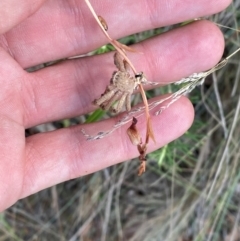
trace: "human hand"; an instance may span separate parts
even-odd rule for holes
[[[113,53],[74,60],[70,60],[32,73],[27,73],[24,69],[28,67],[53,60],[85,53],[94,49],[106,43],[106,39],[98,27],[86,6],[85,1],[48,0],[25,1],[13,0],[1,0],[0,5],[0,113],[0,210],[4,210],[18,200],[43,189],[64,181],[94,172],[106,167],[137,156],[138,152],[126,135],[126,129],[129,125],[123,127],[101,140],[88,142],[81,133],[82,125],[46,133],[38,134],[25,138],[25,129],[43,123],[84,114],[94,110],[92,101],[102,93],[108,83],[114,67],[112,57]],[[150,81],[172,82],[196,72],[202,71],[210,68],[219,61],[223,52],[224,44],[223,36],[215,25],[207,21],[199,21],[138,44],[134,48],[145,54],[129,54],[137,70],[144,72]],[[102,1],[96,0],[91,2],[98,13],[106,19],[109,25],[109,35],[116,39],[133,33],[166,25],[182,22],[189,19],[212,14],[225,8],[231,2],[227,0],[218,0],[217,5],[215,0],[184,1],[180,0],[158,1]],[[148,146],[150,152],[181,136],[191,125],[194,115],[192,105],[187,99],[182,97],[158,117],[151,117],[157,144],[152,143]],[[89,124],[83,127],[93,133],[110,129],[116,121],[116,117],[101,122]],[[145,131],[144,116],[139,118],[138,129]]]

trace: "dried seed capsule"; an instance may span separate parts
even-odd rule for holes
[[[137,121],[137,120],[134,116],[132,122],[132,123],[130,127],[127,129],[127,133],[133,145],[137,145],[137,146],[141,144],[142,142],[140,135],[136,127]]]
[[[103,17],[99,16],[98,17],[98,18],[101,23],[101,24],[105,30],[106,32],[108,30],[108,26],[107,23]]]

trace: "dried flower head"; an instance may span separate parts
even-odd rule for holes
[[[119,71],[114,71],[112,77],[110,81],[110,85],[108,85],[104,93],[97,99],[93,103],[99,106],[105,110],[110,110],[114,113],[119,113],[122,109],[125,104],[127,112],[131,110],[131,96],[135,90],[141,82],[141,81],[145,81],[145,78],[141,78],[143,75],[139,74],[137,77],[130,75],[130,67],[128,63],[124,60],[117,51],[114,55],[114,63],[118,70]]]

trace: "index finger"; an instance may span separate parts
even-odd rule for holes
[[[91,51],[96,48],[107,43],[107,40],[97,25],[84,1],[51,0],[47,2],[33,15],[18,26],[6,34],[6,40],[13,55],[24,68],[57,59],[59,59],[84,53]],[[215,0],[191,0],[187,1],[179,0],[171,0],[165,1],[155,0],[151,1],[145,0],[131,1],[127,0],[117,1],[107,1],[91,0],[92,3],[97,13],[103,16],[108,23],[110,36],[115,39],[138,32],[166,25],[182,22],[190,19],[215,13],[225,8],[231,1],[229,0],[218,0],[217,5]]]

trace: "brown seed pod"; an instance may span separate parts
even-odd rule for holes
[[[98,17],[98,18],[101,23],[101,24],[105,30],[106,32],[108,30],[108,26],[107,23],[103,17],[99,16]]]
[[[137,146],[141,144],[142,142],[142,140],[138,131],[136,127],[137,121],[137,120],[134,116],[132,122],[132,123],[130,127],[127,129],[127,133],[129,137],[131,142],[132,142],[132,144]]]

